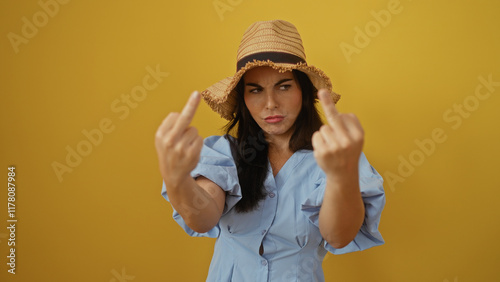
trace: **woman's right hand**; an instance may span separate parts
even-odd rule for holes
[[[190,172],[195,168],[199,160],[201,150],[203,143],[203,138],[199,136],[196,128],[189,125],[192,120],[201,99],[199,94],[196,90],[191,95],[181,113],[173,112],[169,113],[157,130],[155,137],[155,144],[158,156],[160,171],[167,187],[179,187],[190,176]]]

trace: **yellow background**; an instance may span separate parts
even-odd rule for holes
[[[305,1],[219,0],[232,8],[219,15],[212,1],[72,1],[59,5],[59,11],[25,44],[20,44],[17,54],[7,36],[11,32],[22,36],[23,16],[33,23],[33,15],[42,10],[37,1],[0,1],[0,63],[1,185],[7,187],[7,167],[15,164],[17,190],[16,275],[7,274],[7,189],[0,189],[0,281],[119,281],[117,275],[127,275],[125,281],[204,281],[211,258],[213,239],[189,238],[171,218],[172,207],[160,196],[161,181],[154,144],[154,132],[168,112],[180,110],[192,90],[201,90],[235,71],[236,51],[243,32],[254,21],[280,18],[294,23],[301,33],[309,63],[322,69],[332,78],[335,90],[342,94],[339,110],[358,114],[366,131],[365,153],[372,164],[382,175],[397,174],[401,156],[406,159],[419,148],[413,141],[431,138],[433,129],[441,128],[447,137],[404,181],[385,185],[387,200],[380,227],[387,244],[362,252],[338,256],[328,255],[323,265],[327,281],[500,281],[500,223],[498,162],[500,86],[454,129],[443,118],[444,113],[474,94],[480,76],[500,82],[500,1],[400,1],[402,10],[374,35],[368,45],[351,55],[349,63],[339,46],[343,42],[354,46],[355,27],[363,28],[374,19],[373,13],[387,8],[389,0],[365,1]],[[81,131],[98,128],[100,120],[108,118],[115,127],[71,172],[64,173],[60,183],[51,165],[54,161],[65,165],[66,145],[74,148],[86,138]],[[158,64],[161,71],[169,73],[125,119],[111,109],[112,102],[142,83],[148,65],[154,69]],[[204,137],[219,133],[224,122],[203,103],[192,122]]]

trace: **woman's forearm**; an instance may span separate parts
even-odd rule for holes
[[[365,210],[359,187],[358,171],[356,170],[341,176],[331,175],[327,177],[323,203],[319,215],[319,226],[321,234],[326,241],[335,248],[341,248],[345,246],[353,240],[358,232],[364,220]]]
[[[209,180],[205,178],[198,181],[190,177],[188,177],[176,187],[172,186],[170,187],[166,184],[167,188],[167,192],[170,202],[175,210],[179,213],[189,227],[195,231],[201,233],[207,232],[215,226],[221,217],[224,206],[225,194],[221,188]]]

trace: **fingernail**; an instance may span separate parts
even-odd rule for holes
[[[199,92],[195,90],[193,93],[192,91],[191,98],[195,99],[193,98],[196,98],[199,94]]]

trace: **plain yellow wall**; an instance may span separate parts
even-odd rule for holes
[[[145,281],[204,281],[211,257],[214,240],[188,237],[171,218],[172,207],[160,196],[161,182],[153,141],[156,128],[168,112],[180,110],[192,90],[201,90],[235,71],[236,51],[243,32],[254,21],[280,18],[294,23],[302,36],[309,63],[322,69],[332,78],[335,90],[343,95],[339,105],[340,111],[357,113],[366,131],[365,152],[370,162],[385,178],[387,201],[380,227],[387,244],[362,252],[338,256],[328,255],[323,264],[327,281],[499,281],[500,249],[499,167],[500,47],[500,2],[492,0],[468,1],[381,0],[373,1],[274,1],[252,0],[162,1],[23,1],[5,0],[0,2],[0,68],[1,180],[7,187],[7,166],[16,165],[16,275],[7,273],[7,189],[0,189],[0,281]],[[192,122],[203,136],[219,134],[224,122],[203,103]],[[68,155],[68,149],[87,154],[79,159]],[[147,75],[160,71],[155,80]],[[93,134],[90,141],[83,131]]]

